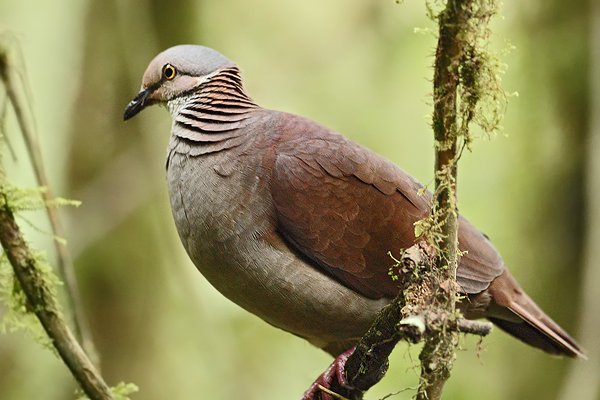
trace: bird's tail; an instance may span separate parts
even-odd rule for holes
[[[551,354],[582,358],[587,358],[584,351],[568,333],[543,312],[527,294],[521,288],[509,272],[505,270],[505,272],[494,280],[488,289],[495,303],[510,312],[507,317],[489,316],[488,319],[500,328],[513,336],[530,345]]]

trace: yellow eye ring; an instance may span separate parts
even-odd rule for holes
[[[175,77],[177,72],[175,68],[171,64],[167,64],[163,67],[162,74],[163,72],[163,77],[167,80],[171,80]]]

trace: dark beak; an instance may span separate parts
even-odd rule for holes
[[[144,109],[146,106],[152,104],[147,101],[148,97],[152,92],[151,88],[146,88],[139,92],[135,98],[128,104],[125,110],[123,118],[126,120],[130,119]]]

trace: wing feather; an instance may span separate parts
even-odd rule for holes
[[[398,253],[400,249],[411,247],[415,242],[414,223],[428,214],[430,210],[431,193],[420,193],[422,186],[412,177],[389,161],[338,134],[302,118],[286,115],[279,127],[281,139],[276,149],[271,188],[278,221],[278,229],[291,244],[320,267],[363,295],[374,298],[395,296],[397,289],[396,285],[389,277],[388,272],[393,263],[387,252]],[[466,220],[460,218],[459,247],[467,253],[461,259],[457,276],[459,284],[465,293],[477,293],[485,290],[493,279],[501,274],[504,269],[501,257],[488,240]]]

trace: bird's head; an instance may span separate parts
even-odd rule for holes
[[[235,66],[235,64],[217,51],[203,46],[193,45],[179,45],[170,48],[160,53],[150,62],[143,76],[141,90],[127,106],[124,113],[124,120],[131,118],[143,110],[146,106],[154,104],[163,104],[184,96],[192,92],[211,76],[215,74],[224,68]]]

